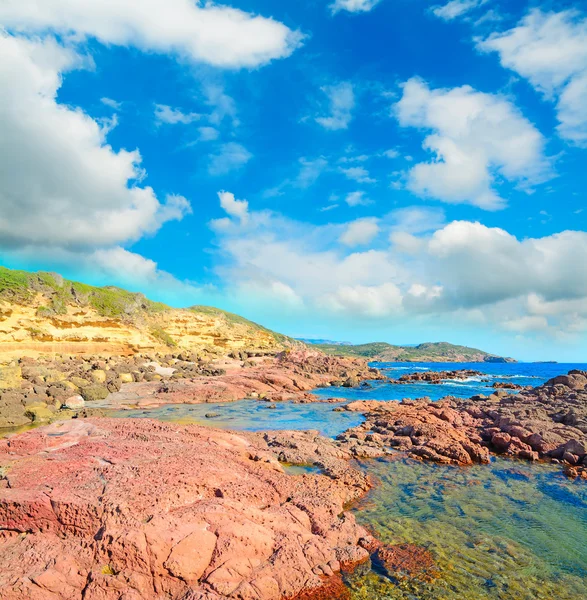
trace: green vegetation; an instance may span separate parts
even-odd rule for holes
[[[10,270],[0,266],[0,298],[5,297],[15,301],[28,301],[33,295],[29,285],[29,280],[30,274],[26,272]]]
[[[170,347],[176,347],[177,344],[170,334],[163,329],[159,327],[151,328],[151,334],[157,339],[166,345]]]
[[[103,317],[136,323],[141,317],[165,313],[171,308],[164,304],[148,300],[143,294],[130,292],[114,286],[98,287],[78,282],[66,280],[57,274],[44,272],[32,273],[0,267],[0,299],[23,305],[30,305],[38,294],[42,294],[45,300],[37,310],[38,317],[47,318],[67,314],[67,307],[92,307]],[[296,343],[288,337],[270,330],[241,316],[209,306],[194,306],[186,310],[199,314],[220,317],[230,326],[242,325],[256,331],[271,335],[280,344]],[[170,347],[177,347],[177,343],[161,326],[154,326],[150,331],[153,336]]]
[[[60,314],[67,314],[67,305],[92,306],[101,316],[124,319],[141,312],[160,313],[169,309],[166,305],[148,300],[143,294],[130,292],[116,287],[95,287],[82,283],[67,280],[56,274],[43,272],[31,273],[0,267],[0,299],[5,299],[25,305],[33,299],[36,293],[42,293],[50,298],[48,305],[40,307],[37,312],[38,316],[47,317]]]
[[[312,346],[328,354],[343,356],[359,357],[376,360],[394,362],[481,362],[492,359],[492,355],[478,349],[443,342],[435,343],[424,343],[414,347],[406,346],[396,346],[383,342],[358,345],[319,344]]]
[[[265,327],[236,314],[213,307],[201,305],[196,305],[187,309],[193,312],[212,316],[223,317],[230,325],[243,325],[262,331],[271,335],[279,342],[293,341],[291,339],[284,335],[275,332]]]

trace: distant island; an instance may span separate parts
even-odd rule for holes
[[[414,346],[407,346],[394,345],[384,342],[376,342],[358,345],[349,345],[337,343],[314,343],[313,346],[328,354],[341,356],[360,357],[383,362],[460,362],[513,363],[517,362],[515,359],[497,356],[478,349],[443,342],[433,343],[425,343]]]

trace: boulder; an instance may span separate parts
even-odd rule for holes
[[[20,388],[22,380],[22,371],[20,366],[0,366],[0,389],[16,389]]]
[[[85,402],[84,398],[80,395],[75,395],[68,398],[63,402],[62,407],[68,409],[75,410],[83,408],[85,406]]]
[[[107,387],[102,385],[96,384],[92,384],[87,386],[82,389],[80,394],[85,401],[89,402],[103,400],[107,398],[109,394]]]

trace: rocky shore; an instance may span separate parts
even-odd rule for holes
[[[75,416],[100,415],[103,408],[151,407],[163,404],[186,403],[230,402],[246,398],[256,398],[269,401],[291,400],[301,402],[317,400],[308,391],[319,387],[334,385],[356,386],[364,379],[383,379],[376,369],[370,369],[362,359],[336,358],[303,348],[268,356],[258,353],[235,352],[229,357],[213,360],[185,352],[169,355],[137,355],[133,357],[61,357],[41,359],[23,358],[0,367],[0,428],[13,428]]]
[[[285,432],[243,435],[194,426],[169,425],[145,420],[91,419],[56,423],[0,442],[0,599],[5,600],[161,600],[213,600],[219,598],[278,600],[285,598],[348,598],[339,574],[377,554],[392,569],[394,558],[407,550],[381,546],[344,508],[365,494],[370,486],[366,476],[349,465],[351,454],[313,432]],[[289,475],[279,462],[320,465],[321,473]]]
[[[561,464],[568,476],[587,479],[587,372],[572,371],[567,375],[557,377],[540,386],[511,396],[504,390],[498,390],[488,397],[477,396],[467,400],[447,398],[439,402],[432,402],[428,399],[398,402],[361,401],[348,404],[344,409],[364,413],[367,420],[361,425],[338,435],[339,446],[358,457],[371,457],[380,456],[398,449],[415,458],[431,460],[442,464],[465,465],[489,462],[489,452],[531,461],[544,460]]]
[[[420,371],[402,375],[399,379],[390,381],[391,383],[398,384],[405,384],[417,382],[421,382],[435,384],[441,384],[446,380],[465,380],[471,377],[476,377],[483,376],[483,373],[475,370],[465,369],[460,370],[446,371]]]

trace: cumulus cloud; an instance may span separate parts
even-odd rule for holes
[[[177,108],[173,108],[167,105],[156,104],[155,109],[155,118],[158,125],[166,124],[173,125],[182,124],[187,125],[192,123],[201,119],[201,115],[197,113],[185,113],[181,110]]]
[[[494,330],[509,332],[575,336],[587,330],[587,232],[567,231],[539,238],[519,239],[502,229],[488,227],[476,222],[456,221],[446,224],[442,213],[426,207],[407,207],[380,218],[317,226],[291,220],[269,211],[249,211],[246,226],[235,224],[217,231],[222,263],[219,272],[228,286],[261,290],[280,281],[305,310],[363,318],[403,322],[409,319],[469,322]],[[392,237],[392,244],[386,247],[384,234]]]
[[[232,192],[220,191],[218,195],[222,209],[230,216],[236,218],[242,222],[246,222],[248,217],[248,209],[249,205],[247,200],[237,200]]]
[[[391,282],[376,286],[353,285],[342,286],[333,293],[325,295],[320,302],[323,307],[335,311],[350,314],[357,314],[373,318],[386,318],[394,311],[399,312],[402,306],[402,294],[399,288]]]
[[[245,166],[254,156],[241,144],[234,142],[229,142],[222,145],[217,153],[210,155],[208,170],[209,174],[215,176],[224,175],[232,171],[237,170]]]
[[[371,200],[366,197],[365,191],[354,191],[356,192],[351,192],[345,196],[345,201],[348,206],[352,207],[361,206],[365,206],[371,204]]]
[[[33,41],[0,33],[0,87],[4,90],[0,97],[0,149],[3,159],[0,164],[0,247],[8,248],[30,245],[70,248],[94,248],[130,242],[157,231],[166,221],[180,219],[192,210],[186,199],[173,195],[164,202],[159,200],[152,188],[140,184],[145,175],[138,150],[115,152],[106,142],[107,129],[80,110],[58,104],[56,98],[64,72],[80,65],[80,58],[72,51],[64,48],[51,39]]]
[[[421,197],[428,197],[451,203],[468,203],[490,210],[502,208],[506,202],[495,189],[496,175],[522,186],[528,186],[544,181],[550,174],[550,164],[544,153],[545,140],[539,131],[521,113],[511,101],[503,96],[479,92],[469,86],[449,89],[430,89],[426,82],[418,78],[412,78],[403,84],[402,98],[392,107],[400,126],[417,128],[430,133],[424,138],[423,147],[435,156],[432,162],[416,164],[408,173],[407,188]]]
[[[512,70],[527,80],[548,99],[555,102],[559,124],[558,129],[560,136],[580,146],[587,146],[587,18],[575,10],[547,13],[535,8],[513,28],[501,33],[496,33],[483,40],[477,40],[477,47],[484,52],[497,52],[504,67]]]
[[[145,51],[175,55],[179,58],[224,68],[257,67],[275,59],[287,57],[301,44],[303,36],[276,20],[250,14],[230,7],[187,0],[152,0],[148,2],[133,0],[90,2],[86,0],[52,0],[46,3],[35,0],[4,0],[0,5],[0,22],[10,30],[39,33],[52,32],[60,35],[93,38],[106,45],[133,46]]]
[[[330,6],[331,12],[335,14],[342,11],[353,13],[369,12],[382,0],[335,0]]]
[[[456,19],[485,4],[489,0],[452,0],[444,5],[432,7],[432,13],[439,18],[446,21],[451,21]]]
[[[379,227],[377,219],[373,218],[366,218],[364,219],[360,219],[350,223],[344,232],[340,237],[340,242],[347,246],[352,246],[365,245],[371,242],[375,236],[379,233]]]
[[[335,85],[322,87],[321,90],[327,95],[329,103],[329,113],[325,116],[316,117],[316,122],[326,129],[333,130],[338,130],[347,129],[352,119],[352,113],[355,106],[355,96],[352,84],[348,82],[342,82]]]

